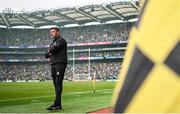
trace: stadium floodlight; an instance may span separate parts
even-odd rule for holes
[[[1,25],[0,24],[0,28],[7,28],[7,26]]]
[[[136,18],[128,20],[128,22],[137,22],[138,20],[138,18]]]
[[[110,21],[107,21],[106,24],[110,24],[117,23],[124,23],[124,21],[122,20],[114,20]]]
[[[30,26],[14,26],[10,28],[23,29],[21,28],[26,29],[34,29],[34,27]]]
[[[84,26],[96,25],[100,25],[102,23],[96,22],[88,22],[90,23],[85,23]]]
[[[47,26],[43,26],[39,27],[39,29],[43,29],[47,28],[58,27],[57,25],[45,25]]]
[[[63,27],[77,27],[81,25],[78,24],[68,24]]]

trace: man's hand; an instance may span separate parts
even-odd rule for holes
[[[48,52],[45,54],[45,58],[50,58],[52,54]]]

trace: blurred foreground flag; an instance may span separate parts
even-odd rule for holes
[[[114,107],[114,112],[117,113],[126,112],[124,113],[154,112],[156,113],[161,112],[167,113],[168,112],[180,112],[180,0],[145,0],[140,17],[136,27],[133,28],[131,32],[128,47],[123,64],[117,85],[116,86],[114,95],[113,100]]]

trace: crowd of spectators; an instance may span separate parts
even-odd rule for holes
[[[127,24],[111,24],[99,25],[89,26],[85,26],[70,28],[66,28],[62,29],[62,33],[63,37],[68,38],[70,38],[70,40],[68,40],[68,43],[72,43],[72,44],[76,43],[99,42],[104,42],[111,41],[115,42],[125,40],[127,40],[128,36],[128,35],[133,24],[129,23],[125,23]]]
[[[50,67],[48,64],[43,64],[29,65],[23,64],[25,65],[0,65],[0,82],[2,81],[13,80],[11,81],[24,80],[26,81],[31,80],[37,80],[42,81],[47,80],[51,80],[51,76]],[[109,62],[107,63],[91,63],[90,66],[90,75],[92,78],[95,74],[96,75],[96,79],[102,80],[113,79],[117,79],[118,73],[120,69],[121,65],[119,62]],[[73,74],[81,74],[79,75],[88,76],[83,74],[89,74],[89,64],[87,63],[82,63],[80,64],[75,64],[74,67],[74,73],[73,72],[73,66],[72,64],[68,64],[65,75],[64,79],[67,80],[73,80]],[[87,80],[87,77],[86,78]]]
[[[50,73],[50,67],[49,69],[48,65],[0,65],[0,80],[3,81],[10,80],[14,81],[21,80],[45,80],[52,79],[49,77]]]
[[[91,63],[90,66],[90,70],[91,76],[94,76],[95,74],[96,79],[104,80],[111,79],[117,79],[118,74],[121,66],[120,62],[106,62],[102,63]],[[75,74],[88,74],[89,72],[89,64],[84,63],[82,64],[83,63],[75,65]],[[82,70],[77,70],[80,69]]]
[[[92,42],[105,42],[110,41],[115,42],[125,40],[127,40],[128,36],[130,30],[133,25],[132,23],[128,23],[122,24],[124,23],[120,24],[107,24],[88,26],[83,26],[67,28],[61,28],[61,32],[62,36],[66,39],[69,44],[83,43]],[[0,45],[22,46],[26,45],[27,46],[33,45],[37,46],[41,46],[48,45],[51,41],[51,39],[49,33],[49,29],[12,29],[0,28]]]
[[[45,59],[44,55],[17,55],[19,56],[15,55],[2,55],[1,54],[0,59],[7,60],[11,59],[18,60],[32,60],[36,59],[37,60],[41,60]]]
[[[10,29],[0,28],[0,45],[4,45],[17,46],[23,46],[28,45],[26,46],[34,45],[38,45],[36,46],[43,45],[50,43],[51,41],[49,37],[50,37],[48,33],[50,32],[46,29]]]
[[[106,42],[108,41],[115,42],[127,40],[130,30],[134,23],[120,23],[118,24],[107,24],[88,26],[83,26],[67,28],[61,28],[61,33],[63,37],[67,40],[68,44],[84,43],[93,42]],[[49,34],[49,29],[10,29],[0,28],[0,46],[41,46],[48,45],[52,42]],[[34,64],[29,65],[25,64],[17,65],[4,65],[0,64],[0,82],[10,80],[14,81],[21,80],[38,80],[42,81],[51,79],[50,66],[46,64],[39,64],[41,63],[32,65]],[[68,64],[65,76],[65,80],[73,80],[76,74],[84,76],[88,76],[90,70],[90,75],[92,78],[95,74],[96,79],[102,80],[113,79],[117,79],[118,73],[120,71],[121,65],[119,62],[103,62],[99,63],[92,62],[89,69],[89,63],[76,63],[73,68],[73,64]],[[44,55],[28,55],[22,54],[16,55],[10,54],[0,55],[0,60],[7,60],[11,59],[26,60],[28,59],[45,60]],[[115,57],[124,55],[124,51],[92,51],[90,54],[91,57]],[[89,51],[85,52],[75,52],[75,58],[89,57]],[[68,53],[68,58],[73,58],[73,53]]]

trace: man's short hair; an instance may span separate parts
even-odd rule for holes
[[[50,30],[54,29],[55,30],[59,32],[60,32],[60,29],[57,27],[53,27],[51,28],[50,29]]]

